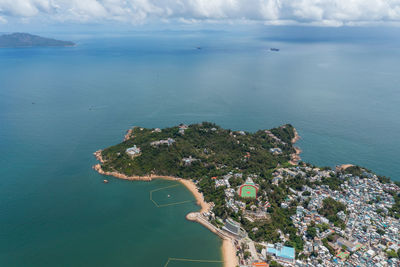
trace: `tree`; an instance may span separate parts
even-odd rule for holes
[[[386,251],[388,258],[397,258],[400,256],[395,252],[397,251],[392,250],[388,250]]]
[[[244,258],[247,259],[251,256],[250,250],[249,252],[247,249],[244,253]]]
[[[257,252],[261,253],[262,249],[266,248],[262,245],[260,244],[255,244],[255,245]]]
[[[312,239],[317,235],[316,228],[314,227],[309,227],[307,230],[307,236]]]
[[[328,220],[335,224],[335,226],[341,227],[343,230],[345,226],[344,223],[337,215],[338,212],[342,211],[346,212],[346,206],[343,204],[339,202],[334,200],[335,199],[328,197],[330,198],[325,198],[323,201],[323,206],[319,211],[320,214],[328,218]]]
[[[378,234],[383,235],[385,234],[385,231],[379,228],[379,229],[376,230]]]
[[[281,265],[275,261],[271,261],[269,265],[271,267],[280,267],[283,265]]]

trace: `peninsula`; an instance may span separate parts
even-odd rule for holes
[[[176,180],[182,183],[192,192],[201,208],[199,212],[189,213],[186,218],[200,223],[222,238],[225,267],[241,265],[272,266],[303,264],[334,266],[339,261],[361,266],[364,261],[398,263],[400,220],[400,187],[387,178],[379,176],[364,168],[352,165],[343,165],[333,169],[326,167],[321,168],[300,161],[300,150],[293,145],[299,138],[295,128],[289,124],[268,130],[260,130],[254,133],[224,129],[212,123],[204,122],[199,124],[183,125],[162,129],[157,128],[151,129],[136,127],[129,129],[122,143],[94,152],[100,163],[94,166],[95,170],[104,175],[110,175],[123,179],[149,181],[156,178]]]
[[[26,33],[14,33],[10,34],[6,34],[0,35],[0,48],[23,47],[64,47],[75,46],[75,43],[68,41],[62,41],[54,39],[41,37],[39,36]]]

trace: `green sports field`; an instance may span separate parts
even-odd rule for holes
[[[256,198],[256,188],[252,186],[248,185],[246,185],[241,188],[241,197]]]

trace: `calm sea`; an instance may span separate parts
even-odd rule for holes
[[[200,225],[186,221],[185,214],[198,208],[194,203],[158,208],[149,199],[149,191],[174,184],[170,181],[132,182],[111,179],[109,184],[102,184],[103,177],[92,171],[91,166],[96,163],[92,153],[98,149],[120,142],[127,128],[134,125],[146,127],[163,127],[184,123],[212,121],[224,127],[251,131],[291,123],[297,128],[302,138],[298,145],[303,149],[302,159],[316,164],[333,166],[344,163],[356,163],[399,181],[398,154],[400,147],[400,51],[398,42],[340,41],[314,38],[306,39],[264,35],[239,35],[222,32],[138,33],[127,36],[101,37],[73,36],[79,45],[73,48],[44,48],[0,49],[0,266],[163,266],[171,258],[221,260],[220,240]],[[157,201],[194,200],[189,192],[180,186],[157,192]],[[172,261],[168,266],[193,266]],[[268,51],[272,47],[280,48],[279,52]]]

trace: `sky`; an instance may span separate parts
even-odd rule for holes
[[[126,25],[143,25],[155,23],[172,24],[205,24],[209,23],[218,24],[249,24],[326,26],[330,27],[375,25],[400,26],[400,0],[0,0],[0,29],[4,31],[16,25],[63,25],[67,24],[76,25],[90,24],[113,25],[117,24]]]

